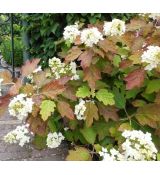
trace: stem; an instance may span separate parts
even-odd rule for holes
[[[128,113],[125,107],[124,110],[128,119],[130,123],[130,125],[132,125],[131,120],[131,118]]]

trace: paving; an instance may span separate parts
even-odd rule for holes
[[[17,120],[17,119],[10,116],[9,115],[7,111],[6,112],[3,116],[0,116],[0,160],[3,161],[60,161],[65,160],[68,150],[68,146],[66,143],[62,143],[61,146],[55,149],[49,149],[49,148],[42,150],[38,150],[33,147],[33,145],[27,145],[23,147],[18,146],[20,145],[12,144],[8,144],[3,141],[3,136],[5,135],[12,130],[16,128],[16,126],[21,124],[21,121]],[[5,94],[6,89],[2,89]]]

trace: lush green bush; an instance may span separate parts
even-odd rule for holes
[[[14,38],[14,54],[15,66],[22,66],[23,62],[23,48],[21,38],[15,37]],[[13,63],[11,61],[11,39],[10,37],[6,37],[4,38],[3,39],[3,40],[0,46],[0,49],[4,60],[9,64]]]
[[[67,160],[82,160],[101,159],[99,156],[108,155],[107,150],[112,150],[113,156],[119,156],[110,159],[119,160],[121,154],[124,160],[158,160],[157,152],[160,148],[160,132],[159,128],[160,124],[160,82],[159,78],[160,74],[160,44],[159,37],[160,31],[155,20],[150,20],[150,18],[140,16],[140,18],[135,18],[125,24],[123,21],[113,20],[112,23],[98,23],[90,25],[80,25],[68,26],[68,31],[74,28],[73,33],[74,37],[67,32],[64,36],[69,39],[62,42],[68,46],[62,48],[58,58],[51,58],[48,63],[49,67],[42,70],[37,66],[40,60],[36,59],[27,62],[22,68],[22,75],[10,90],[8,95],[2,98],[3,106],[7,105],[11,96],[18,95],[10,102],[9,109],[10,114],[21,120],[25,120],[29,126],[21,126],[24,129],[23,134],[17,129],[10,133],[5,137],[5,141],[11,143],[18,143],[22,146],[28,142],[30,131],[35,134],[31,136],[34,145],[40,149],[47,147],[54,148],[58,147],[64,138],[76,148],[68,152]],[[132,156],[124,158],[123,151],[127,145],[126,153]],[[27,83],[23,81],[25,77],[29,80]],[[24,137],[15,137],[15,134],[22,136],[26,134]],[[153,142],[152,143],[151,135],[145,132],[152,133]],[[101,149],[105,153],[98,154]],[[154,148],[155,143],[157,150]],[[130,151],[130,149],[134,150],[135,152]],[[128,137],[127,142],[124,141]]]

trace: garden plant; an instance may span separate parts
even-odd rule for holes
[[[43,149],[47,147],[50,149],[56,148],[65,141],[71,146],[66,160],[92,160],[119,161],[124,160],[131,161],[135,160],[139,161],[146,160],[150,161],[155,160],[159,160],[160,138],[160,41],[159,14],[141,14],[134,17],[128,22],[114,18],[112,21],[99,21],[94,24],[89,24],[78,22],[64,27],[63,38],[60,38],[61,50],[55,57],[49,59],[47,68],[40,65],[40,59],[36,58],[26,62],[21,69],[21,77],[15,80],[14,84],[6,95],[0,97],[1,115],[4,109],[8,108],[10,115],[22,121],[23,125],[19,126],[4,136],[4,141],[13,144],[18,144],[22,147],[30,142],[38,149]]]

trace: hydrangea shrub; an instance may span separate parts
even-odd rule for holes
[[[56,57],[49,59],[48,68],[43,69],[42,67],[38,66],[40,59],[34,59],[25,63],[21,70],[22,75],[10,89],[6,96],[1,97],[1,107],[8,106],[9,111],[11,116],[16,117],[26,123],[21,129],[17,129],[7,134],[3,139],[9,143],[18,143],[22,146],[30,141],[39,149],[47,147],[51,149],[59,146],[64,139],[72,145],[66,160],[107,160],[111,161],[116,160],[159,160],[158,152],[160,148],[160,65],[160,29],[158,25],[159,20],[158,15],[150,15],[144,14],[131,20],[128,24],[118,19],[114,19],[110,22],[104,21],[98,23],[85,25],[78,23],[68,26],[64,30],[63,37],[66,45],[59,54],[59,58]]]

